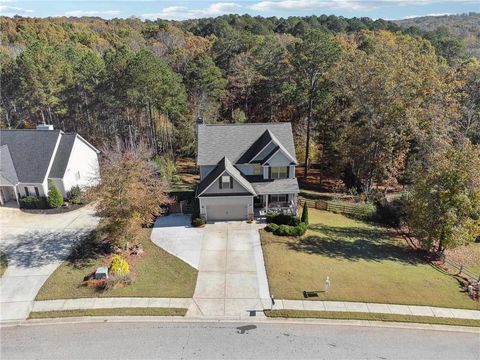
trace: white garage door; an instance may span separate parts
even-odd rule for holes
[[[239,198],[223,199],[224,198],[209,199],[206,201],[202,200],[202,204],[206,205],[207,220],[210,221],[237,220],[243,220],[247,219],[248,213],[248,208],[252,203],[252,198],[248,197],[248,198],[241,197],[243,198]]]

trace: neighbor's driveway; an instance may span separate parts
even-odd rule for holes
[[[87,233],[96,226],[97,220],[93,215],[93,208],[89,205],[77,210],[61,214],[50,214],[46,215],[25,213],[17,209],[5,208],[0,208],[0,249],[7,254],[8,267],[0,281],[0,321],[26,319],[32,307],[35,297],[43,284],[52,273],[68,255],[73,243],[83,234]]]
[[[270,298],[260,239],[258,230],[262,225],[252,224],[236,221],[207,224],[204,228],[191,228],[189,215],[171,215],[158,218],[152,231],[152,241],[167,251],[199,270],[192,306],[188,310],[187,316],[198,317],[216,317],[241,318],[250,316],[250,310],[263,310],[264,306],[269,306]]]

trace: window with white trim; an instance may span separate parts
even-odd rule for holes
[[[271,167],[270,168],[270,178],[273,179],[283,179],[288,178],[288,166],[273,166]]]
[[[231,176],[226,175],[219,177],[219,188],[221,189],[228,188],[232,189],[233,187],[233,180],[231,177]]]

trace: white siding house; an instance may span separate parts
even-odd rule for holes
[[[0,147],[2,159],[0,166],[0,203],[3,204],[9,201],[16,201],[25,196],[48,196],[48,185],[49,179],[57,186],[65,199],[73,186],[87,187],[96,183],[99,178],[98,150],[77,134],[67,134],[58,130],[54,130],[52,126],[41,125],[35,130],[31,129],[19,130],[0,130]]]

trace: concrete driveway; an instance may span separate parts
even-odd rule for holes
[[[158,217],[152,230],[151,238],[154,243],[165,250],[181,259],[196,269],[199,269],[200,256],[202,245],[202,241],[205,228],[195,228],[191,226],[191,215],[174,214],[168,216]]]
[[[231,222],[220,222],[206,225],[203,236],[198,275],[193,304],[188,311],[187,316],[198,317],[210,317],[243,318],[251,316],[251,310],[263,310],[263,305],[269,302],[269,291],[258,229],[259,225],[233,221]],[[264,314],[256,312],[256,317]]]
[[[172,215],[158,218],[152,231],[151,237],[153,242],[167,251],[199,270],[192,306],[190,306],[187,316],[194,317],[227,318],[235,319],[249,317],[252,310],[261,310],[271,302],[258,229],[264,225],[252,224],[238,221],[209,223],[203,228],[194,228],[190,226],[190,215]],[[256,316],[263,316],[258,312]]]
[[[25,213],[17,209],[11,208],[0,208],[0,249],[7,254],[8,268],[0,280],[0,321],[27,319],[36,295],[45,281],[68,255],[73,243],[96,226],[97,220],[93,215],[94,211],[91,206],[86,206],[77,210],[61,214],[50,214],[46,215]]]

